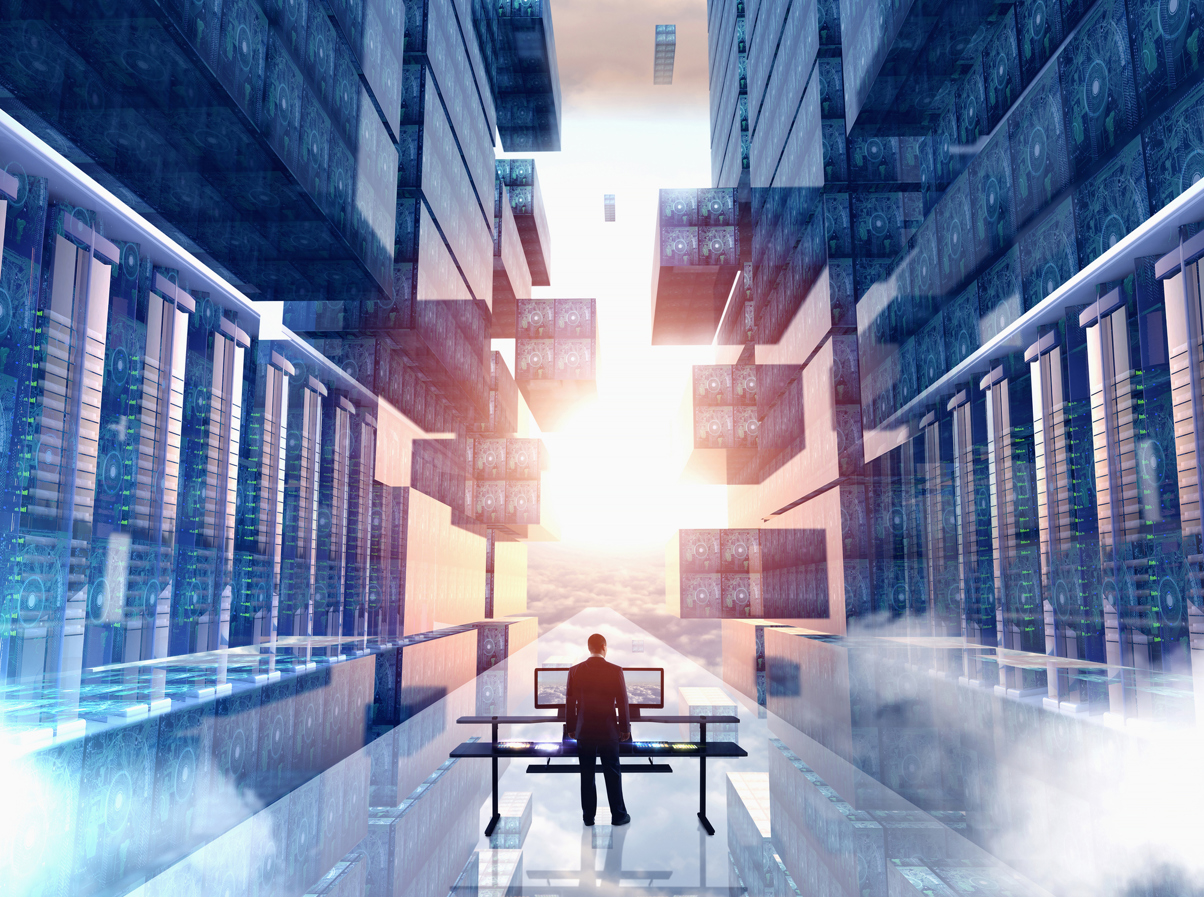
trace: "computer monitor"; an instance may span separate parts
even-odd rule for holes
[[[632,710],[664,708],[664,668],[623,668],[629,703]],[[568,670],[561,668],[536,668],[535,673],[535,708],[540,709],[561,709],[566,705]]]

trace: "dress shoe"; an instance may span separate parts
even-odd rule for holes
[[[585,827],[593,827],[595,823],[593,818],[584,818],[583,820]]]
[[[612,826],[620,826],[628,824],[631,820],[630,814],[624,813],[621,815],[612,817]]]

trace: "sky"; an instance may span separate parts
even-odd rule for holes
[[[611,1],[603,8],[583,0],[554,0],[553,19],[563,96],[561,152],[536,154],[536,165],[551,230],[551,287],[535,289],[537,297],[596,297],[598,334],[598,400],[582,407],[556,432],[543,436],[553,461],[544,481],[544,502],[552,505],[561,527],[560,549],[531,552],[532,575],[539,579],[539,566],[570,555],[579,564],[606,564],[626,557],[663,576],[663,548],[675,528],[723,526],[727,518],[724,488],[679,484],[685,434],[678,432],[678,412],[689,381],[691,365],[714,360],[710,347],[651,347],[651,284],[658,189],[710,185],[705,3]],[[655,24],[677,24],[677,47],[672,86],[652,85]],[[616,195],[616,222],[604,223],[603,194]],[[495,345],[513,360],[513,340]],[[663,604],[663,585],[646,599]]]

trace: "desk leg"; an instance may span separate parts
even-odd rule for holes
[[[706,792],[707,788],[706,779],[706,757],[700,757],[700,810],[697,815],[708,834],[713,836],[716,832],[708,819],[706,813]]]
[[[492,814],[491,819],[485,830],[485,836],[488,837],[492,835],[500,819],[499,806],[499,778],[498,759],[496,756],[492,758]]]

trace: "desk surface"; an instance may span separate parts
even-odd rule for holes
[[[704,722],[708,724],[739,724],[739,717],[727,715],[685,715],[660,715],[654,716],[642,715],[631,719],[631,723],[699,723]],[[460,724],[513,724],[564,723],[562,718],[545,715],[531,716],[465,716],[458,718],[456,722]]]
[[[734,742],[669,742],[636,741],[619,743],[619,755],[625,757],[734,758],[748,756],[747,751]],[[490,742],[467,742],[461,744],[449,753],[452,758],[465,758],[520,757],[569,758],[578,756],[576,743],[550,742],[521,742],[510,748],[504,740],[496,745]]]

